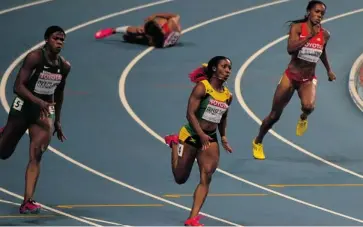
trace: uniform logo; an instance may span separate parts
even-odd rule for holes
[[[49,95],[53,94],[57,86],[61,83],[62,77],[62,75],[60,74],[53,73],[43,70],[39,75],[39,76],[34,89],[34,92],[39,93],[37,94]]]

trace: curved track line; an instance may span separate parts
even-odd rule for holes
[[[108,221],[92,218],[82,216],[82,218],[92,221],[108,224],[113,225],[120,226],[131,227],[131,226],[120,224],[121,223],[111,222]],[[0,199],[0,203],[8,204],[18,206],[22,205],[19,203],[17,203],[10,201]],[[47,209],[46,211],[48,211]]]
[[[21,206],[21,204],[19,203],[17,203],[5,200],[1,199],[0,198],[0,203],[10,204],[13,205],[17,206]]]
[[[162,198],[137,188],[125,183],[108,176],[102,173],[83,164],[65,155],[59,151],[51,147],[47,148],[50,150],[61,157],[74,164],[92,173],[110,181],[122,186],[131,190],[139,193],[152,198],[163,202],[174,206],[182,209],[190,211],[191,209],[182,205]],[[205,216],[218,221],[231,225],[240,226],[240,225],[211,215],[204,213],[200,213]]]
[[[107,221],[99,219],[91,218],[82,216],[82,218],[86,219],[86,220],[98,222],[111,225],[122,226],[127,227],[131,227],[133,226],[124,225],[119,223]],[[22,205],[20,203],[10,202],[12,201],[4,200],[0,199],[0,203],[8,204],[18,206]],[[47,210],[45,209],[45,211],[49,211]]]
[[[139,60],[155,48],[151,47],[142,52],[131,61],[124,70],[121,75],[119,82],[119,95],[122,103],[124,107],[131,117],[145,130],[158,140],[164,144],[165,144],[164,139],[158,134],[149,127],[137,116],[128,103],[125,93],[125,89],[126,79],[129,73]],[[324,208],[292,197],[278,192],[254,183],[218,168],[216,171],[237,180],[279,196],[296,202],[319,210],[355,221],[363,223],[363,220],[358,219]],[[184,34],[188,32],[196,29],[200,27],[211,23],[220,20],[236,15],[246,12],[280,3],[287,2],[285,1],[275,1],[274,3],[264,4],[257,7],[253,7],[222,16],[201,23],[193,26],[186,29],[182,32]]]
[[[133,59],[126,67],[122,73],[119,82],[119,95],[122,103],[124,107],[132,118],[143,128],[150,134],[157,139],[163,143],[164,143],[164,139],[155,132],[149,127],[137,116],[128,103],[125,93],[125,89],[126,79],[129,73],[136,64],[140,60],[146,55],[154,49],[154,47],[149,47]],[[237,15],[255,10],[266,7],[286,2],[291,0],[281,0],[279,1],[273,1],[275,2],[260,5],[241,10],[211,19],[200,23],[183,30],[182,33],[183,34],[214,22],[231,17]]]
[[[82,216],[82,218],[92,221],[98,222],[110,225],[122,226],[126,227],[130,227],[132,226],[124,225],[119,223],[107,221],[99,219],[91,218]]]
[[[10,8],[6,9],[0,11],[0,15],[4,14],[17,10],[29,7],[40,4],[46,3],[54,0],[42,0],[40,1],[33,2],[31,3],[25,4]]]
[[[362,111],[363,111],[363,101],[358,93],[355,85],[356,83],[356,76],[355,76],[360,64],[363,62],[363,54],[361,54],[356,60],[353,65],[350,72],[349,77],[349,81],[348,86],[351,97],[358,108]]]
[[[7,112],[9,112],[9,105],[6,99],[6,95],[5,93],[7,81],[11,74],[14,70],[17,65],[19,65],[28,53],[40,47],[45,44],[44,40],[31,48],[18,57],[15,61],[13,61],[9,67],[8,67],[3,76],[0,83],[0,99],[1,103]],[[160,1],[159,1],[135,7],[125,10],[120,11],[115,13],[109,14],[81,24],[73,27],[65,31],[68,34],[75,31],[87,26],[100,22],[113,17],[125,14],[142,9],[161,4],[171,2],[174,0],[162,0]]]
[[[167,200],[137,188],[108,176],[79,162],[67,156],[56,149],[50,146],[49,145],[48,149],[59,156],[72,163],[92,173],[110,181],[134,191],[147,196],[182,209],[190,211],[191,209],[174,202]],[[44,41],[39,43],[24,53],[15,60],[9,67],[4,74],[0,84],[0,95],[1,103],[8,113],[10,108],[6,98],[6,84],[8,79],[12,72],[15,68],[29,52],[40,47],[40,46],[44,45]],[[164,0],[155,2],[125,10],[115,13],[104,16],[82,24],[71,28],[65,31],[67,34],[94,23],[114,17],[120,15],[124,14],[141,9],[173,1],[174,0]],[[241,226],[237,224],[205,213],[201,213],[205,216],[218,221],[231,225]],[[4,193],[14,196],[14,194],[6,190]]]
[[[86,220],[72,215],[55,209],[49,207],[39,203],[45,209],[53,212],[64,216],[78,221],[81,222],[85,223],[89,225],[97,226],[101,226],[97,224]],[[9,191],[5,189],[0,187],[0,191],[7,194],[22,200],[23,198],[23,197],[19,195]],[[12,204],[16,204],[14,203],[9,203]]]
[[[50,146],[49,145],[48,149],[59,156],[76,165],[92,173],[110,181],[134,191],[147,196],[182,209],[190,211],[191,209],[174,202],[170,201],[154,195],[145,191],[139,189],[120,181],[106,175],[83,164],[67,156],[56,149]],[[45,44],[44,42],[40,42],[17,58],[9,67],[4,74],[1,81],[0,86],[0,96],[1,102],[5,110],[9,112],[10,107],[6,99],[6,84],[8,79],[12,72],[15,68],[29,52]],[[71,28],[65,31],[67,34],[92,24],[120,15],[145,8],[173,1],[174,0],[162,0],[132,8],[115,13],[104,16]],[[203,213],[203,215],[212,219],[231,225],[240,226],[238,224]],[[0,188],[0,190],[7,194],[19,198],[19,196],[5,189]],[[50,208],[53,212],[59,213],[59,211]],[[91,222],[88,222],[89,224],[98,225]],[[79,218],[75,217],[73,218],[79,221]],[[82,222],[87,222],[86,219]],[[61,214],[66,214],[62,212]]]
[[[241,80],[245,72],[248,67],[252,62],[254,60],[268,49],[289,37],[286,35],[268,44],[259,50],[255,53],[243,64],[239,70],[235,79],[235,91],[238,101],[242,107],[252,119],[256,121],[259,125],[262,122],[252,111],[245,102],[242,96],[241,87]],[[363,175],[357,173],[326,160],[314,154],[295,144],[282,136],[271,129],[269,132],[278,139],[294,148],[303,153],[313,158],[333,167],[360,178],[363,178]],[[323,21],[322,23],[324,23],[338,19],[358,13],[363,12],[363,8],[360,9],[341,14],[330,18]]]

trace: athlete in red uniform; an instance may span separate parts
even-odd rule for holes
[[[102,29],[95,33],[95,38],[100,39],[119,33],[123,34],[123,38],[126,42],[135,43],[153,46],[157,47],[162,48],[173,46],[177,43],[181,35],[180,15],[169,13],[157,13],[146,18],[142,26],[123,26],[115,28],[110,28]]]
[[[322,1],[311,0],[306,9],[307,13],[304,18],[300,20],[292,21],[289,34],[287,50],[291,56],[291,60],[281,79],[276,89],[273,100],[272,109],[268,116],[263,121],[258,136],[252,141],[254,158],[262,160],[265,159],[262,142],[264,137],[270,128],[279,120],[284,108],[288,103],[293,95],[295,90],[297,90],[301,103],[302,114],[301,114],[297,124],[296,131],[297,136],[302,136],[306,130],[308,125],[307,117],[314,110],[315,104],[317,80],[315,73],[316,65],[320,58],[326,69],[329,81],[334,81],[336,78],[330,67],[327,56],[326,47],[328,41],[330,37],[330,33],[321,27],[321,23],[326,11],[326,6]]]

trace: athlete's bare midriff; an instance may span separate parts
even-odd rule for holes
[[[288,66],[289,71],[294,74],[298,74],[301,75],[302,78],[310,78],[314,76],[315,75],[316,63],[313,63],[302,60],[296,57],[296,53],[292,58]]]
[[[218,125],[219,124],[214,123],[201,119],[199,119],[199,124],[202,129],[202,130],[207,131],[215,131],[217,129]]]

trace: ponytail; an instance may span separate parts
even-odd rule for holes
[[[192,82],[197,83],[200,81],[207,79],[208,79],[207,72],[208,65],[207,63],[203,63],[202,65],[194,70],[190,73],[189,72],[189,77]]]
[[[226,59],[227,59],[231,62],[232,61],[228,58],[224,56],[216,56],[211,59],[210,59],[208,63],[205,63],[201,66],[189,73],[189,77],[192,82],[197,83],[202,80],[209,80],[213,75],[213,73],[216,73],[213,70],[214,67],[217,68],[220,61]]]

